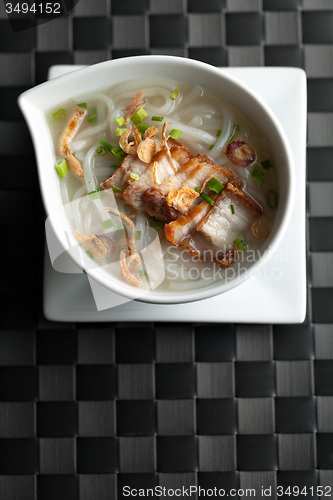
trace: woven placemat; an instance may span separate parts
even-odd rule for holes
[[[107,500],[125,497],[130,488],[184,488],[184,498],[190,486],[223,490],[255,488],[256,498],[262,497],[261,488],[271,488],[270,497],[289,498],[287,486],[306,487],[307,496],[320,496],[320,485],[331,498],[333,481],[333,257],[333,0],[94,0],[80,0],[73,10],[59,18],[24,31],[24,19],[15,20],[17,31],[12,33],[3,2],[0,6],[0,218],[2,236],[0,269],[1,283],[0,370],[0,500]],[[15,102],[21,91],[46,80],[49,66],[68,63],[87,64],[135,54],[172,54],[197,59],[219,66],[295,66],[305,68],[308,78],[308,309],[305,324],[276,326],[272,325],[125,324],[83,325],[52,323],[42,316],[42,268],[44,237],[44,218],[31,139]]]

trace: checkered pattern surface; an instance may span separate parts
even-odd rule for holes
[[[1,281],[0,372],[0,500],[111,500],[122,497],[122,486],[146,488],[159,484],[168,487],[199,485],[206,488],[256,488],[280,485],[317,486],[333,485],[333,89],[333,0],[79,0],[74,10],[60,18],[25,31],[12,33],[2,2],[0,8],[0,223],[2,236],[0,270]],[[15,101],[19,93],[45,79],[50,65],[72,63],[87,64],[134,54],[172,54],[201,60],[217,66],[297,66],[305,69],[308,77],[308,314],[303,325],[225,325],[129,324],[80,325],[48,322],[42,315],[42,261],[44,238],[44,219],[31,140]]]

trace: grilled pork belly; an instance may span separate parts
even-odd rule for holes
[[[117,169],[112,176],[102,183],[101,184],[102,189],[109,189],[113,186],[117,187],[123,190],[126,188],[131,180],[130,174],[133,173],[140,175],[145,171],[149,164],[143,162],[135,155],[127,155],[123,161],[120,168]],[[123,193],[116,190],[114,193],[116,197],[123,198]]]

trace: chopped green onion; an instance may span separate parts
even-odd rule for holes
[[[137,273],[138,275],[144,277],[142,276],[146,276],[147,278],[147,273],[145,271],[141,270],[140,269]]]
[[[122,189],[114,185],[111,186],[113,190],[117,191],[122,192]]]
[[[58,120],[63,119],[66,115],[66,110],[62,108],[59,109],[51,115],[53,120]]]
[[[117,230],[118,234],[121,236],[125,234],[125,228],[121,228]]]
[[[207,186],[208,188],[213,191],[217,193],[219,193],[224,187],[224,185],[214,177],[213,177],[208,181]]]
[[[121,129],[116,129],[116,136],[121,136],[129,129],[125,128],[119,128]]]
[[[158,221],[154,220],[149,222],[149,226],[156,229],[163,229],[165,224],[161,221]]]
[[[200,187],[196,186],[198,187],[195,187],[195,191],[198,193],[200,193]]]
[[[175,89],[171,91],[170,96],[171,99],[174,100],[176,99],[179,94],[179,89],[175,88]]]
[[[203,199],[211,205],[215,204],[214,203],[214,200],[213,200],[208,196],[204,193],[202,192],[201,191],[200,195]]]
[[[101,145],[107,152],[111,153],[111,152],[113,148],[113,146],[111,144],[106,141],[102,139],[99,140],[99,141]]]
[[[87,108],[87,103],[85,102],[81,102],[83,103],[78,103],[77,106],[83,108]]]
[[[264,169],[267,169],[272,167],[273,166],[270,160],[268,159],[263,161],[262,160],[261,164]]]
[[[232,132],[227,141],[227,142],[231,142],[236,132],[237,131],[239,130],[239,126],[238,124],[234,124]]]
[[[104,148],[100,147],[96,149],[96,154],[99,156],[104,156],[108,153],[107,152]]]
[[[116,124],[120,127],[124,125],[125,124],[125,120],[124,118],[120,116],[121,117],[115,118],[115,120]]]
[[[215,145],[210,145],[209,148],[209,150],[212,150],[214,146]]]
[[[100,224],[103,229],[104,230],[108,229],[115,226],[115,225],[114,221],[110,218],[110,219],[105,220],[101,222],[100,223]]]
[[[55,168],[60,178],[61,178],[65,177],[68,173],[68,168],[66,159],[65,159],[60,163],[55,165]]]
[[[144,108],[140,108],[131,118],[132,122],[136,125],[140,122],[146,117],[148,113],[147,112]]]
[[[153,121],[161,121],[159,122],[163,121],[164,117],[160,116],[152,116],[151,119]]]
[[[234,242],[234,243],[239,251],[244,251],[247,249],[247,245],[246,240],[244,236],[241,235],[235,239]]]
[[[216,137],[220,137],[220,136],[222,132],[222,131],[223,130],[219,129],[216,134]]]
[[[120,161],[122,161],[127,155],[128,154],[124,152],[120,146],[115,146],[117,147],[112,147],[111,151],[110,152]]]
[[[88,111],[87,118],[88,123],[93,124],[97,121],[98,117],[97,108],[95,107],[93,107]]]
[[[141,238],[141,233],[143,232],[140,231],[136,231],[136,240],[140,240]]]
[[[130,174],[129,174],[131,178],[135,180],[139,180],[140,176],[138,173],[134,172],[130,172]]]
[[[265,175],[257,164],[255,166],[251,174],[251,176],[254,181],[259,188],[260,188],[265,179]]]
[[[89,198],[90,200],[94,200],[102,197],[106,195],[105,194],[104,190],[100,189],[97,190],[93,191],[92,191],[88,193]]]
[[[232,214],[235,214],[235,209],[233,204],[230,205],[230,206]]]
[[[169,135],[171,139],[172,138],[177,140],[178,138],[179,140],[179,138],[183,132],[179,130],[175,129],[172,129]]]
[[[272,190],[268,192],[267,196],[267,200],[268,206],[272,209],[273,209],[277,208],[278,204],[278,194],[274,191]]]
[[[89,258],[94,259],[94,257],[91,251],[90,250],[86,250],[86,253]]]
[[[143,121],[141,121],[137,126],[137,128],[139,131],[142,136],[149,127],[149,124]]]

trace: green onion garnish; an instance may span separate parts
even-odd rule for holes
[[[227,141],[227,142],[231,142],[236,132],[237,131],[239,130],[239,126],[238,124],[234,124],[232,132]]]
[[[171,99],[174,100],[176,99],[179,94],[179,89],[175,88],[175,89],[171,91],[170,96]]]
[[[61,108],[56,111],[57,112],[52,113],[51,117],[52,117],[53,120],[58,120],[63,119],[66,115],[66,110],[62,108]]]
[[[61,178],[65,177],[68,173],[68,167],[66,159],[65,159],[60,163],[55,165],[55,168],[60,178]]]
[[[132,179],[135,180],[139,180],[140,176],[138,173],[134,172],[130,172],[130,174],[129,174]]]
[[[216,137],[220,137],[222,130],[219,129],[216,134]]]
[[[99,156],[104,156],[108,153],[107,152],[104,148],[100,147],[96,149],[96,154]]]
[[[210,145],[209,148],[209,150],[212,150],[214,146],[215,145]]]
[[[88,123],[93,124],[97,121],[98,117],[97,108],[95,107],[93,107],[88,111],[87,118]]]
[[[207,186],[208,188],[213,191],[217,193],[219,193],[224,187],[225,186],[214,177],[213,177],[208,181]]]
[[[195,191],[198,193],[200,193],[200,187],[196,186],[198,187],[195,187]]]
[[[140,108],[131,118],[132,122],[136,125],[144,119],[147,115],[148,114],[144,108]]]
[[[211,205],[215,204],[214,203],[214,200],[213,200],[208,196],[204,193],[202,192],[201,191],[200,195],[203,199]]]
[[[161,221],[158,221],[154,220],[149,222],[149,226],[156,229],[163,229],[165,224]]]
[[[152,116],[151,119],[153,121],[161,121],[159,122],[163,121],[164,117],[160,116]]]
[[[239,251],[244,251],[247,249],[247,245],[246,240],[244,236],[241,235],[235,239],[234,242],[234,243]]]
[[[172,129],[169,135],[171,139],[172,138],[176,140],[179,139],[179,138],[183,132],[179,130],[175,129]]]
[[[117,231],[120,236],[124,235],[125,233],[125,228],[119,228]]]
[[[105,194],[104,190],[100,189],[89,192],[88,195],[90,200],[94,200],[102,197],[106,195]]]
[[[115,226],[115,225],[114,221],[110,218],[110,219],[105,220],[101,222],[100,223],[100,224],[103,229],[104,230],[108,229]]]
[[[272,209],[273,209],[277,208],[278,204],[278,194],[274,191],[272,190],[267,193],[267,200],[268,206]]]
[[[125,120],[124,118],[120,116],[121,117],[115,118],[115,120],[116,124],[120,127],[121,127],[125,124]]]
[[[149,124],[143,121],[141,121],[137,126],[137,128],[139,131],[142,136],[149,127]]]
[[[94,257],[91,251],[90,250],[86,250],[86,253],[89,258],[94,259]]]
[[[147,277],[147,273],[145,271],[141,270],[140,269],[137,273],[138,275],[142,277],[145,276]]]
[[[116,129],[116,136],[122,136],[124,132],[125,133],[127,130],[127,128],[119,128],[121,129]]]
[[[116,191],[122,192],[122,189],[114,185],[110,186]]]
[[[106,141],[102,139],[99,140],[101,141],[99,141],[101,145],[107,152],[111,153],[111,152],[113,148],[113,146],[109,143]]]
[[[78,103],[77,106],[83,108],[87,108],[87,103],[85,102],[81,102],[83,103]]]
[[[267,169],[272,167],[273,166],[270,160],[268,159],[263,161],[262,160],[261,164],[264,169]]]
[[[259,188],[260,188],[265,179],[265,175],[257,164],[255,166],[251,174],[251,176],[254,181]]]
[[[141,233],[143,232],[140,231],[136,231],[136,240],[140,240],[141,238]]]
[[[117,147],[112,147],[111,151],[110,152],[120,161],[122,161],[127,155],[128,154],[124,152],[120,146],[115,146]]]
[[[230,205],[230,206],[232,214],[235,214],[235,209],[233,204]]]

